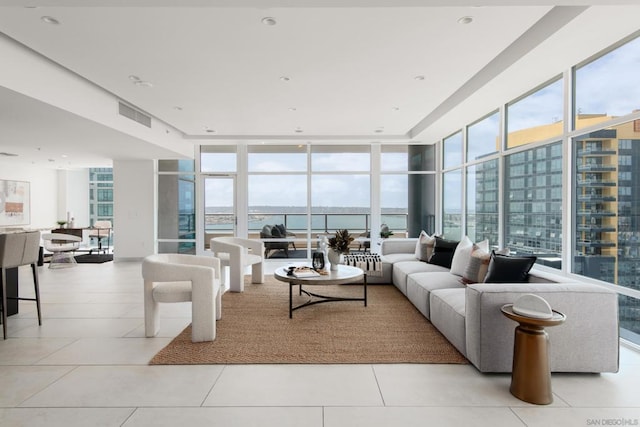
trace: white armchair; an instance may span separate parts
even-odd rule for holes
[[[192,342],[214,341],[216,335],[216,320],[221,319],[222,307],[222,292],[220,284],[220,260],[209,256],[200,256],[180,254],[157,254],[148,256],[142,261],[142,273],[144,286],[145,336],[150,337],[156,336],[159,331],[159,303],[192,302]]]
[[[263,241],[233,237],[217,237],[210,240],[210,247],[215,257],[219,258],[222,266],[228,266],[230,270],[230,279],[229,290],[233,292],[244,292],[244,269],[251,264],[252,268],[252,283],[264,283],[263,261],[264,245]],[[223,285],[225,283],[225,275],[223,271],[221,276]]]

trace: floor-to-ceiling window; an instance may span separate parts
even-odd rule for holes
[[[515,254],[534,254],[540,267],[550,267],[566,275],[576,274],[597,280],[619,292],[621,336],[640,344],[640,91],[636,76],[640,60],[640,38],[623,42],[569,70],[558,70],[562,75],[542,84],[473,123],[461,127],[463,131],[442,139],[442,231],[446,237],[461,238],[460,224],[464,225],[466,234],[476,241],[488,238],[492,245],[508,246]],[[464,186],[466,197],[461,205],[458,194]],[[456,216],[460,208],[463,215],[461,220]],[[504,130],[501,134],[499,123],[503,123]]]
[[[97,221],[111,221],[113,226],[113,168],[89,168],[89,199],[90,227]]]
[[[158,206],[157,230],[158,236],[158,253],[195,253],[196,238],[195,193],[195,177],[194,162],[190,160],[159,160],[158,165],[158,188],[157,192]]]

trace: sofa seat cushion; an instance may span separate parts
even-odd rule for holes
[[[392,273],[392,280],[394,285],[406,296],[407,282],[407,276],[414,273],[423,272],[432,272],[441,271],[448,272],[448,269],[443,267],[415,260],[413,261],[401,261],[393,264]]]
[[[439,289],[456,288],[464,288],[464,285],[460,283],[459,277],[448,272],[425,272],[410,274],[407,279],[407,297],[420,312],[428,319],[430,319],[430,308],[429,301],[431,291]]]
[[[430,304],[431,322],[466,358],[466,338],[465,315],[465,286],[461,288],[433,290],[430,294]]]
[[[394,264],[398,262],[407,261],[417,261],[414,256],[413,254],[403,253],[390,253],[392,254],[381,255],[381,260],[385,263]]]

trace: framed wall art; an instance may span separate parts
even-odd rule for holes
[[[30,225],[30,183],[25,181],[0,180],[0,227],[23,225]]]

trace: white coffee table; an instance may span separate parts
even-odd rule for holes
[[[275,278],[283,282],[289,283],[289,317],[292,318],[293,311],[311,305],[329,302],[346,301],[363,301],[366,308],[367,304],[367,285],[366,276],[362,269],[353,266],[339,265],[338,270],[330,271],[330,274],[303,278],[288,275],[288,267],[283,267],[279,268],[273,273]],[[352,283],[362,281],[363,285],[363,298],[334,297],[313,293],[303,289],[303,286],[321,286],[338,285]],[[305,294],[311,298],[308,301],[295,307],[293,305],[293,286],[299,286],[299,295]]]

